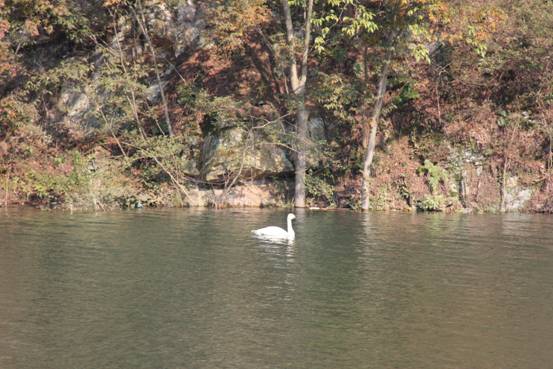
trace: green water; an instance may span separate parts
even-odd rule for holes
[[[212,211],[174,210],[84,214],[30,211],[0,212],[0,368],[207,368],[272,368],[339,369],[384,368],[443,369],[502,368],[541,369],[553,366],[553,217],[522,215],[493,216],[469,215],[434,215],[297,212],[295,243],[272,244],[251,237],[250,230],[268,225],[284,225],[284,211]]]

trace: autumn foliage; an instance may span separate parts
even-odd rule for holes
[[[370,165],[369,192],[372,209],[468,210],[479,211],[525,210],[553,212],[553,5],[550,1],[494,0],[447,1],[437,0],[322,0],[313,2],[312,36],[307,47],[305,95],[295,97],[289,76],[293,59],[303,63],[306,13],[306,1],[288,1],[296,33],[287,35],[281,1],[251,0],[181,1],[165,0],[105,0],[97,2],[70,0],[0,0],[0,184],[0,203],[69,203],[74,193],[93,194],[98,203],[128,204],[124,191],[150,199],[152,204],[173,206],[175,197],[184,205],[188,189],[225,189],[257,180],[243,166],[227,164],[214,180],[207,180],[208,151],[227,134],[240,128],[256,147],[278,148],[292,164],[297,158],[296,111],[301,105],[311,116],[306,181],[309,205],[359,208],[364,160],[373,124],[377,126],[374,136],[374,159]],[[261,180],[290,186],[291,171],[275,173]],[[249,147],[227,161],[232,164],[255,151]],[[112,192],[98,174],[102,169],[111,174]],[[166,134],[170,123],[175,135]]]

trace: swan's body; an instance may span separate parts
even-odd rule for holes
[[[271,226],[251,231],[256,235],[266,238],[282,239],[286,239],[293,240],[295,237],[295,233],[292,227],[292,220],[295,219],[295,215],[290,213],[287,217],[287,230],[275,226]]]

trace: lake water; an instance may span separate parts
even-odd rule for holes
[[[268,210],[186,210],[144,211],[86,214],[17,210],[0,213],[0,368],[93,368],[224,368],[257,369],[267,368],[336,369],[382,368],[445,369],[499,368],[544,369],[553,366],[553,217],[524,215],[360,214],[348,212],[297,212],[295,243],[272,244],[251,237],[250,230],[268,225],[284,225],[285,212]]]

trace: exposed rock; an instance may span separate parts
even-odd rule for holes
[[[149,30],[156,38],[169,40],[172,45],[174,56],[177,57],[188,48],[199,40],[204,24],[199,8],[193,0],[180,1],[176,6],[172,7],[163,1],[157,0],[150,0],[145,2],[145,16],[147,25]]]
[[[465,163],[472,164],[477,167],[481,167],[485,161],[485,157],[480,153],[477,153],[471,150],[464,150],[461,155],[462,155],[462,158]]]
[[[154,80],[151,85],[147,88],[145,92],[145,96],[148,101],[153,104],[160,102],[161,98],[161,91],[160,84],[156,81],[158,80]],[[162,81],[161,86],[165,89],[166,84],[168,83]]]
[[[308,121],[308,130],[310,139],[315,142],[319,142],[327,139],[325,131],[325,123],[323,119],[319,118],[314,118]]]
[[[506,211],[520,211],[526,208],[527,204],[531,199],[533,194],[533,190],[519,185],[518,181],[518,177],[510,177],[507,181],[505,191],[506,189],[505,198],[505,207]]]
[[[314,167],[318,166],[320,162],[323,157],[323,152],[321,143],[327,142],[325,123],[323,119],[317,117],[309,120],[308,125],[308,135],[309,141],[307,147],[307,163],[308,167]]]
[[[88,96],[77,88],[63,88],[60,98],[58,102],[58,107],[60,110],[65,112],[67,116],[72,118],[81,116],[87,112],[90,107],[90,102]]]
[[[188,196],[188,205],[192,207],[204,207],[208,206],[219,207],[269,207],[282,205],[285,201],[286,193],[286,189],[278,189],[275,184],[267,184],[256,182],[236,186],[232,188],[226,194],[224,189],[200,189],[196,188],[189,191]]]
[[[170,7],[164,2],[157,0],[151,0],[146,3],[146,20],[149,31],[158,40],[162,39],[167,40],[163,43],[171,45],[173,56],[177,58],[194,46],[199,43],[201,32],[204,28],[205,24],[198,6],[191,0],[182,1],[174,7]],[[153,79],[146,92],[146,96],[150,103],[155,103],[159,102],[160,96],[160,86],[157,80]],[[162,79],[164,79],[173,72],[173,67],[170,67],[162,73]],[[157,57],[171,59],[171,55],[167,54],[163,55],[163,49],[157,49],[161,54]],[[162,87],[165,88],[167,82],[162,80]]]
[[[254,178],[259,178],[293,171],[293,165],[288,159],[283,149],[263,141],[262,137],[256,137],[254,141],[246,138],[246,132],[240,128],[225,129],[217,135],[211,134],[206,137],[202,149],[202,167],[201,172],[204,178],[208,181],[215,181],[222,178],[227,173],[237,173],[242,167],[242,175]]]
[[[188,156],[184,156],[180,158],[181,164],[180,162],[180,167],[183,174],[190,177],[196,177],[200,175],[200,172],[197,166],[196,161],[192,158]]]
[[[52,116],[56,122],[62,122],[66,124],[77,126],[84,128],[99,128],[100,126],[99,122],[90,113],[93,108],[93,105],[88,95],[86,87],[81,86],[77,86],[73,84],[67,84],[62,87],[61,94],[57,100],[56,105],[57,113]]]
[[[186,3],[182,4],[177,7],[176,25],[180,26],[175,30],[175,55],[176,57],[183,53],[188,48],[200,39],[201,33],[205,25],[198,7],[195,5],[193,0],[187,0]]]
[[[158,59],[177,57],[197,42],[205,25],[198,6],[192,0],[180,1],[178,5],[172,6],[161,0],[146,0],[144,4],[144,16],[146,20],[146,25],[156,47]],[[94,62],[96,71],[88,82],[77,85],[73,83],[65,84],[56,102],[57,112],[51,121],[64,124],[79,125],[84,128],[94,127],[98,128],[100,124],[90,113],[94,104],[89,97],[96,94],[101,98],[101,91],[87,91],[101,75],[100,71],[104,63],[103,57],[97,57]],[[113,50],[119,50],[120,46],[126,52],[133,55],[140,54],[147,48],[139,42],[129,42],[133,36],[133,20],[128,16],[121,16],[117,23],[117,32],[108,43]],[[160,85],[154,78],[146,91],[146,97],[150,103],[158,103],[160,96]],[[162,79],[172,72],[172,67],[162,73]],[[162,81],[162,86],[166,87],[167,81]]]

